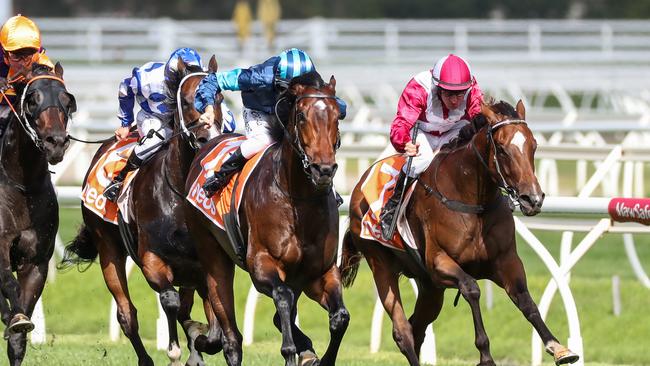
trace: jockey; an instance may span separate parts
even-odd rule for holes
[[[197,89],[194,103],[197,110],[204,113],[199,120],[208,123],[213,120],[215,95],[223,90],[241,91],[243,106],[243,116],[245,124],[246,139],[228,158],[214,175],[208,178],[202,187],[209,198],[226,185],[232,175],[244,166],[247,160],[270,145],[274,142],[269,133],[269,128],[276,120],[274,108],[279,96],[285,89],[291,78],[299,76],[315,70],[315,66],[309,56],[302,50],[293,48],[284,51],[277,56],[272,57],[260,64],[255,65],[245,69],[238,68],[231,71],[212,73],[203,80]],[[336,98],[341,114],[341,120],[345,117],[346,105],[343,100]]]
[[[141,143],[136,146],[129,157],[125,166],[106,188],[103,194],[109,201],[115,202],[128,172],[138,169],[146,159],[152,156],[162,146],[161,142],[169,138],[172,134],[172,124],[173,114],[166,103],[167,99],[167,88],[165,83],[167,76],[175,72],[179,57],[187,65],[202,66],[200,56],[196,50],[189,48],[181,48],[174,51],[166,63],[158,62],[149,62],[133,69],[132,75],[126,78],[120,83],[118,96],[119,102],[119,110],[118,117],[122,125],[114,132],[118,141],[122,141],[128,137],[132,123],[136,121]],[[135,118],[133,111],[136,101],[141,108]]]
[[[44,50],[41,46],[41,42],[40,31],[34,22],[28,18],[19,14],[8,19],[4,24],[0,30],[0,45],[2,49],[2,58],[0,61],[0,90],[13,101],[17,94],[10,85],[9,81],[16,83],[20,81],[18,73],[24,70],[29,71],[33,64],[42,64],[54,69],[54,66],[46,55]],[[0,96],[0,137],[3,133],[10,113],[9,101]]]
[[[390,241],[386,234],[397,211],[403,188],[416,179],[430,164],[442,145],[456,137],[462,127],[469,123],[471,119],[480,113],[483,96],[467,62],[459,56],[450,54],[437,61],[432,70],[423,71],[414,76],[405,87],[398,102],[397,114],[390,127],[390,140],[396,150],[412,158],[411,171],[407,173],[405,164],[397,179],[392,195],[383,208],[380,216],[383,238]],[[417,121],[419,121],[419,129],[416,141],[411,141],[411,131]]]

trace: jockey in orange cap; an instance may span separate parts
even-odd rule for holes
[[[53,69],[55,67],[45,54],[41,44],[40,31],[34,22],[28,18],[20,15],[9,18],[4,24],[0,30],[0,44],[3,58],[0,61],[0,88],[10,99],[14,99],[15,93],[9,84],[12,82],[20,82],[18,73],[24,70],[29,71],[34,63],[46,65]],[[8,102],[3,96],[0,101],[0,136],[4,131],[9,111]]]

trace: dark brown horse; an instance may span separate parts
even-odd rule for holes
[[[338,227],[338,212],[332,188],[332,179],[336,170],[335,147],[337,142],[339,110],[335,98],[335,79],[331,77],[329,85],[316,73],[312,72],[293,79],[279,104],[286,102],[288,118],[280,117],[287,125],[275,126],[274,130],[281,142],[269,148],[261,158],[244,191],[238,218],[245,250],[242,267],[249,272],[256,289],[275,300],[276,312],[273,322],[282,333],[281,352],[288,366],[296,365],[298,354],[304,364],[318,364],[311,340],[295,326],[297,300],[303,292],[329,312],[331,340],[320,365],[333,365],[343,336],[349,321],[349,314],[343,305],[340,277],[336,262]],[[242,337],[236,324],[233,296],[234,263],[240,260],[234,255],[226,232],[214,225],[192,206],[187,203],[190,232],[196,240],[201,262],[208,277],[208,289],[212,304],[224,334],[223,341],[224,356],[228,365],[240,365],[242,361]],[[217,138],[202,149],[195,159],[186,184],[188,191],[200,171],[200,159],[222,138]]]
[[[350,207],[350,226],[344,238],[342,269],[345,286],[351,286],[360,262],[359,251],[365,257],[373,274],[380,299],[392,320],[394,340],[411,365],[419,365],[418,355],[424,339],[426,327],[437,318],[442,306],[445,287],[457,288],[470,305],[474,322],[476,346],[480,353],[480,366],[494,365],[482,319],[479,304],[480,289],[475,279],[489,279],[505,289],[510,298],[536,330],[557,364],[576,362],[579,357],[559,343],[544,323],[528,291],[524,268],[516,250],[514,222],[507,198],[502,196],[501,187],[518,201],[524,215],[534,215],[540,212],[544,197],[534,173],[534,157],[536,142],[526,123],[524,104],[520,100],[515,109],[505,102],[482,106],[482,114],[461,132],[461,137],[440,152],[426,171],[421,174],[406,210],[406,216],[424,265],[419,266],[413,257],[360,237],[361,219],[369,207],[358,184],[352,193]],[[401,301],[398,280],[400,273],[416,279],[419,291],[413,315],[407,320]],[[365,181],[367,171],[360,181]]]
[[[59,217],[57,200],[47,163],[56,164],[62,160],[69,141],[66,129],[70,116],[76,109],[75,99],[66,89],[63,80],[63,68],[57,63],[53,72],[46,66],[36,64],[26,76],[26,84],[14,86],[21,99],[13,105],[0,146],[0,232],[0,278],[2,321],[6,324],[5,336],[8,340],[8,354],[11,365],[20,365],[25,355],[26,333],[35,328],[29,318],[42,292],[48,272],[48,263],[53,253]],[[15,270],[18,278],[12,274]]]
[[[208,300],[204,300],[204,309],[210,324],[208,338],[199,331],[199,324],[190,319],[194,289],[205,299],[207,295],[205,281],[194,245],[187,230],[183,206],[185,178],[199,143],[206,143],[210,133],[201,126],[197,126],[199,114],[193,107],[194,90],[206,74],[197,66],[187,66],[179,59],[177,75],[170,75],[167,82],[168,96],[168,107],[176,112],[173,133],[176,137],[170,139],[169,144],[142,166],[132,183],[132,197],[129,204],[131,213],[130,224],[123,228],[133,240],[133,249],[124,245],[118,226],[107,222],[82,205],[84,224],[75,240],[67,248],[62,265],[93,261],[99,255],[105,281],[117,304],[119,322],[125,335],[129,338],[137,354],[139,365],[153,365],[153,361],[147,353],[139,336],[136,312],[128,291],[125,263],[128,255],[139,265],[150,287],[160,294],[160,303],[167,317],[170,340],[167,354],[173,365],[180,365],[181,351],[178,342],[176,320],[181,323],[186,333],[191,353],[186,365],[204,365],[200,352],[217,353],[220,349],[220,332]],[[100,147],[93,160],[92,165],[115,140],[111,140]],[[209,70],[216,73],[217,65],[214,55],[209,62]],[[182,111],[178,111],[177,93],[179,85]],[[221,124],[221,108],[215,108],[217,114],[215,120]],[[174,285],[181,286],[180,293],[175,290]]]

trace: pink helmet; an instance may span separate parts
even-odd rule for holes
[[[474,78],[467,62],[462,58],[452,54],[447,55],[438,60],[434,66],[432,73],[434,85],[447,90],[464,90],[470,88],[474,83]]]

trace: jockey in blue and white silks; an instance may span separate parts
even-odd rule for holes
[[[208,123],[214,119],[213,105],[215,101],[215,96],[223,90],[240,91],[243,105],[243,116],[245,124],[246,139],[240,146],[222,165],[221,169],[208,179],[203,187],[208,198],[228,184],[229,177],[241,168],[247,160],[274,142],[269,133],[269,128],[276,120],[274,109],[279,96],[283,90],[282,85],[286,86],[291,78],[299,76],[315,70],[315,66],[307,53],[295,48],[284,51],[277,56],[272,57],[260,64],[254,65],[248,68],[238,68],[224,72],[211,73],[198,86],[194,102],[196,110],[203,113],[199,121]],[[337,97],[342,119],[346,116],[346,103]]]
[[[115,131],[115,135],[118,140],[122,140],[128,137],[131,124],[136,122],[141,143],[137,145],[129,158],[125,167],[113,180],[105,190],[104,195],[109,200],[114,201],[128,172],[136,169],[148,158],[158,151],[163,144],[159,144],[172,135],[172,126],[173,112],[167,104],[167,95],[166,76],[175,73],[179,58],[187,65],[202,66],[200,56],[195,49],[187,48],[181,48],[174,51],[166,63],[160,62],[149,62],[132,70],[132,74],[120,83],[118,92],[119,106],[118,118],[121,122],[121,126]],[[223,102],[225,126],[234,126],[234,119],[232,114]],[[134,109],[136,102],[139,107],[138,113],[134,117]]]

